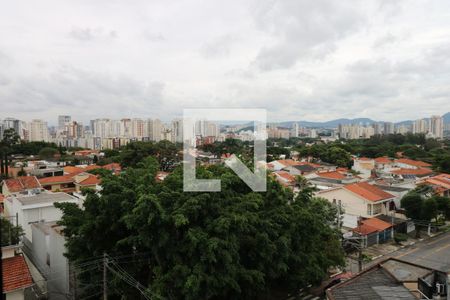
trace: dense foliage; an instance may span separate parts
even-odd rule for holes
[[[24,233],[22,228],[20,226],[16,226],[12,224],[9,220],[3,217],[0,217],[1,239],[1,245],[2,247],[11,245],[15,245],[19,243],[21,237]]]
[[[326,200],[313,197],[310,189],[306,189],[293,201],[293,193],[269,178],[268,191],[263,193],[252,192],[230,169],[220,166],[199,169],[199,178],[221,178],[223,191],[215,193],[183,192],[182,173],[179,167],[162,182],[155,181],[155,175],[159,167],[155,158],[146,158],[119,176],[107,176],[103,178],[103,189],[101,195],[88,191],[83,210],[72,204],[56,204],[64,213],[61,223],[66,229],[68,256],[72,261],[77,262],[99,256],[106,251],[112,258],[124,254],[137,253],[122,266],[143,284],[155,295],[170,299],[253,299],[292,292],[323,279],[330,267],[343,264],[343,258],[338,233],[333,226],[337,210]],[[111,298],[119,298],[119,294],[124,295],[122,299],[138,299],[140,294],[133,288],[116,278],[109,283],[112,287]],[[80,279],[81,283],[101,282],[101,272],[96,270],[84,273]]]
[[[437,222],[439,219],[446,220],[450,220],[450,198],[432,194],[428,191],[427,187],[419,187],[405,195],[401,200],[401,205],[405,212],[406,216],[414,220],[419,221],[424,221],[428,222],[434,220]]]

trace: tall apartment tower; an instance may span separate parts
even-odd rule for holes
[[[62,131],[64,130],[66,125],[71,122],[71,116],[67,115],[59,115],[58,118],[58,130]]]
[[[430,133],[432,133],[435,138],[443,138],[444,126],[443,117],[441,116],[433,115],[435,116],[431,116],[429,129]]]
[[[38,119],[34,119],[29,125],[30,135],[30,141],[44,141],[48,142],[49,140],[49,134],[47,124],[47,122]]]
[[[413,130],[412,130],[414,134],[419,133],[427,133],[429,129],[428,123],[426,119],[419,119],[413,122]]]
[[[149,138],[151,141],[155,141],[157,142],[161,141],[162,131],[162,122],[158,119],[148,119],[147,123],[148,129],[147,128],[148,132]]]
[[[386,135],[390,134],[394,134],[395,129],[394,124],[395,123],[389,122],[385,122],[384,125],[384,134]]]

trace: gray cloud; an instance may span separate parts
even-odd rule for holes
[[[236,38],[231,35],[222,35],[224,36],[217,37],[203,45],[200,50],[201,54],[206,58],[210,58],[225,57],[229,55],[231,50],[231,43],[236,42]]]
[[[364,21],[360,3],[356,1],[349,1],[339,2],[328,0],[309,1],[305,0],[289,0],[285,1],[271,1],[256,11],[255,20],[260,29],[270,34],[273,38],[274,42],[262,48],[255,59],[255,63],[261,70],[268,70],[291,67],[299,60],[322,58],[336,49],[336,44],[339,40],[360,29]]]
[[[108,40],[115,39],[119,36],[118,35],[117,31],[113,30],[106,30],[102,28],[93,28],[85,27],[87,28],[82,28],[76,27],[78,28],[74,28],[68,33],[69,37],[74,39],[77,40],[85,42],[90,41],[102,39],[100,40]]]
[[[231,0],[224,3],[218,0],[156,1],[135,0],[132,4],[119,1],[75,1],[63,2],[43,0],[29,10],[21,9],[28,4],[25,0],[9,1],[0,12],[0,117],[13,116],[28,120],[32,118],[55,120],[57,114],[67,113],[82,121],[95,117],[157,117],[167,120],[180,114],[184,107],[262,107],[268,109],[269,118],[274,120],[305,119],[316,121],[342,117],[363,116],[381,120],[412,119],[449,111],[450,77],[450,20],[447,16],[450,9],[449,1],[439,0],[428,3],[418,0],[403,1],[373,0],[361,1],[307,0]]]

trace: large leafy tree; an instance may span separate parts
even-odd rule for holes
[[[11,128],[12,129],[6,129],[3,133],[3,137],[1,141],[0,139],[0,178],[3,177],[8,177],[8,166],[9,162],[8,159],[8,155],[11,151],[12,146],[18,143],[20,139],[19,135],[15,132],[15,130]]]
[[[308,285],[320,282],[326,275],[330,267],[343,264],[343,256],[340,245],[339,234],[334,228],[336,210],[328,201],[318,198],[314,198],[309,190],[303,193],[293,202],[293,193],[269,178],[267,193],[254,193],[228,168],[217,166],[198,169],[198,178],[221,178],[223,191],[217,193],[183,192],[182,171],[179,167],[160,184],[153,179],[159,167],[155,159],[148,158],[125,171],[123,175],[103,177],[103,189],[100,196],[90,191],[82,209],[70,204],[58,204],[64,213],[61,223],[66,229],[68,257],[75,262],[99,256],[105,251],[112,256],[133,253],[146,255],[127,262],[123,267],[140,281],[155,295],[170,299],[254,299],[277,294],[286,295]],[[121,295],[126,299],[138,299],[136,290],[114,277],[111,283],[116,296]],[[100,271],[86,272],[80,280],[88,282],[99,281]]]
[[[0,217],[1,239],[2,243],[1,244],[2,247],[11,245],[15,245],[19,243],[21,237],[24,233],[22,228],[20,226],[16,226],[12,224],[9,220],[3,217]]]

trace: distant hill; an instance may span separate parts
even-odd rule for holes
[[[444,123],[446,124],[450,124],[450,112],[447,113],[443,115]]]
[[[329,121],[323,122],[298,121],[291,121],[279,122],[271,123],[278,125],[276,126],[291,128],[294,123],[298,123],[299,126],[303,127],[326,128],[336,128],[340,124],[346,125],[351,124],[355,124],[368,125],[379,122],[384,122],[382,121],[376,121],[369,118],[357,118],[353,119],[341,118],[342,119],[337,119]],[[411,120],[406,120],[395,123],[397,125],[410,125],[415,121]],[[444,121],[445,124],[450,123],[450,112],[443,115]],[[252,122],[243,125],[247,127],[253,126]],[[238,122],[233,124],[239,124]]]

